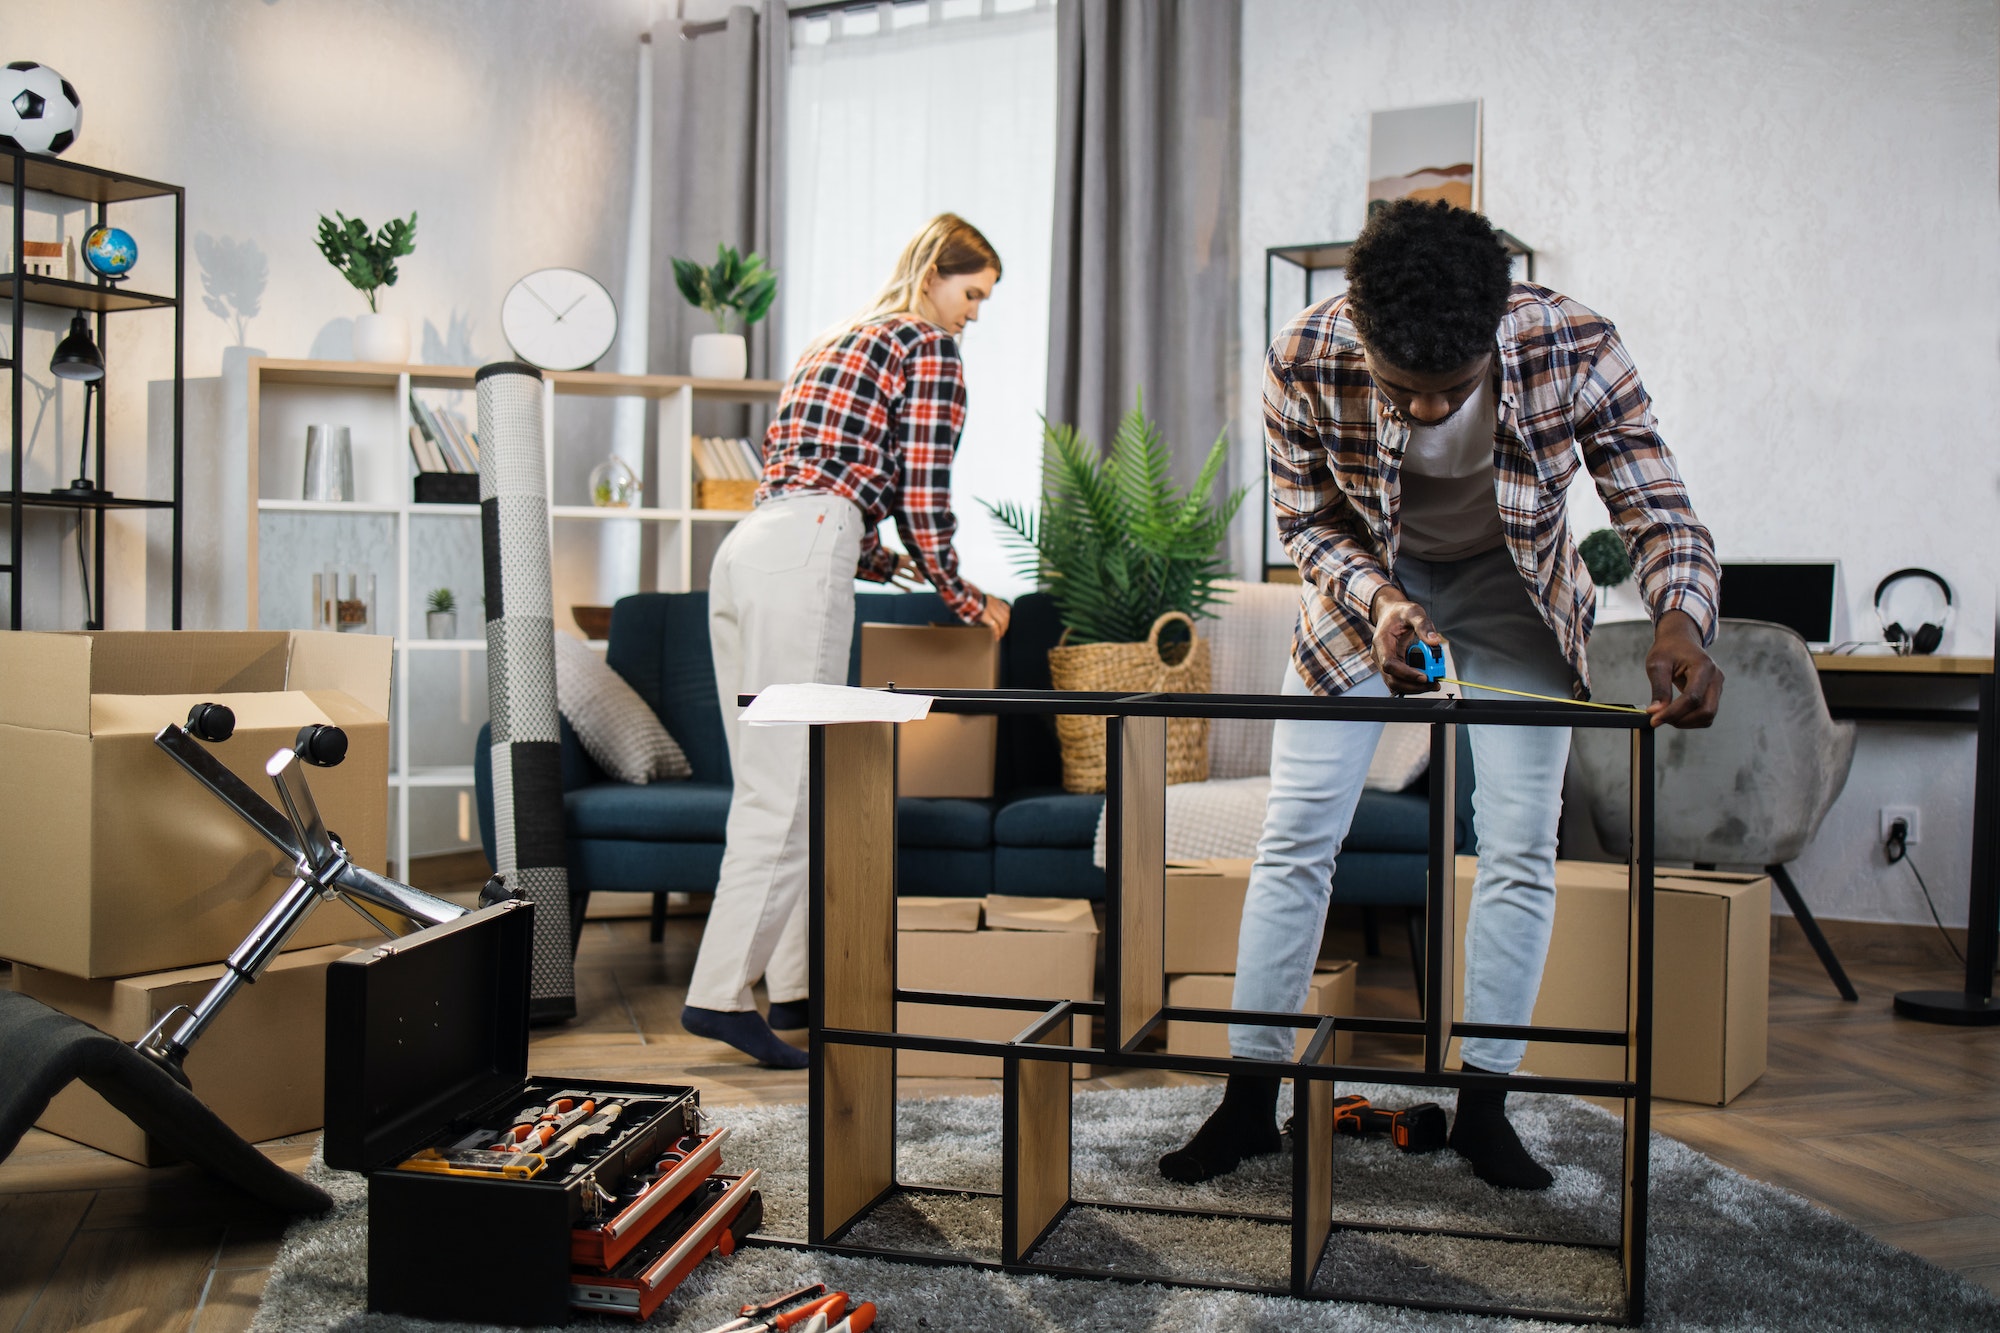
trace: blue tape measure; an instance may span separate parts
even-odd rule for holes
[[[1414,640],[1405,648],[1404,659],[1406,664],[1423,672],[1427,681],[1436,682],[1444,679],[1445,665],[1443,651],[1419,638]]]

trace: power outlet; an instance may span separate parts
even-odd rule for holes
[[[1880,811],[1880,835],[1885,844],[1890,836],[1893,824],[1898,820],[1903,821],[1906,829],[1905,844],[1914,845],[1921,841],[1921,828],[1919,812],[1915,807],[1882,807]]]

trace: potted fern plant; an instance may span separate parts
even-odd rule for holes
[[[320,216],[316,243],[323,256],[353,286],[361,291],[368,303],[370,314],[356,318],[353,331],[353,354],[358,361],[406,364],[409,358],[410,334],[406,320],[380,312],[377,292],[396,283],[398,275],[395,259],[413,253],[417,214],[413,212],[407,219],[393,218],[372,234],[364,221],[336,212],[333,220]]]
[[[1196,632],[1195,619],[1207,615],[1228,568],[1221,553],[1228,529],[1247,491],[1239,488],[1218,503],[1214,489],[1227,457],[1226,436],[1217,438],[1194,483],[1183,491],[1172,486],[1170,451],[1139,403],[1123,419],[1105,456],[1070,426],[1043,423],[1052,462],[1038,514],[1011,502],[986,505],[1018,552],[1018,569],[1047,588],[1065,628],[1063,642],[1049,653],[1053,686],[1060,690],[1205,692],[1209,687],[1208,645]],[[1097,717],[1057,717],[1066,789],[1081,792],[1104,791],[1104,728]],[[1168,729],[1168,782],[1200,781],[1207,776],[1207,720],[1173,718]]]
[[[734,313],[746,329],[766,316],[775,298],[777,276],[755,252],[745,258],[727,244],[719,246],[716,263],[706,268],[689,259],[676,258],[672,261],[676,284],[684,298],[716,319],[717,333],[693,336],[690,357],[690,375],[705,379],[744,379],[747,374],[747,345],[744,335],[728,332],[728,318]]]
[[[1614,529],[1600,528],[1590,533],[1579,542],[1579,550],[1589,573],[1598,590],[1598,614],[1600,619],[1629,619],[1634,617],[1620,613],[1627,609],[1616,604],[1621,599],[1615,590],[1626,584],[1634,571],[1631,559],[1622,539]]]

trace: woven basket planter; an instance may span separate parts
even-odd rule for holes
[[[757,480],[718,479],[713,480],[703,479],[696,482],[696,507],[705,510],[749,510],[753,508],[755,494],[760,484]]]
[[[1175,610],[1158,617],[1144,642],[1060,645],[1049,652],[1053,688],[1059,691],[1114,691],[1122,693],[1204,693],[1211,688],[1211,656],[1209,642],[1195,634],[1193,618]],[[1106,787],[1106,720],[1101,716],[1060,715],[1055,718],[1062,757],[1064,790],[1075,793],[1102,793]],[[1208,776],[1208,720],[1204,718],[1170,718],[1167,733],[1167,783],[1203,782]],[[1170,651],[1179,651],[1179,661],[1166,661],[1158,642],[1162,628],[1175,620],[1187,624],[1191,640],[1185,645],[1170,645]]]

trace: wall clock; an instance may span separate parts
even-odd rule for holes
[[[617,307],[607,290],[591,276],[569,268],[547,268],[530,273],[513,284],[502,302],[501,328],[512,350],[522,360],[548,371],[572,371],[589,367],[605,355],[617,334]]]

